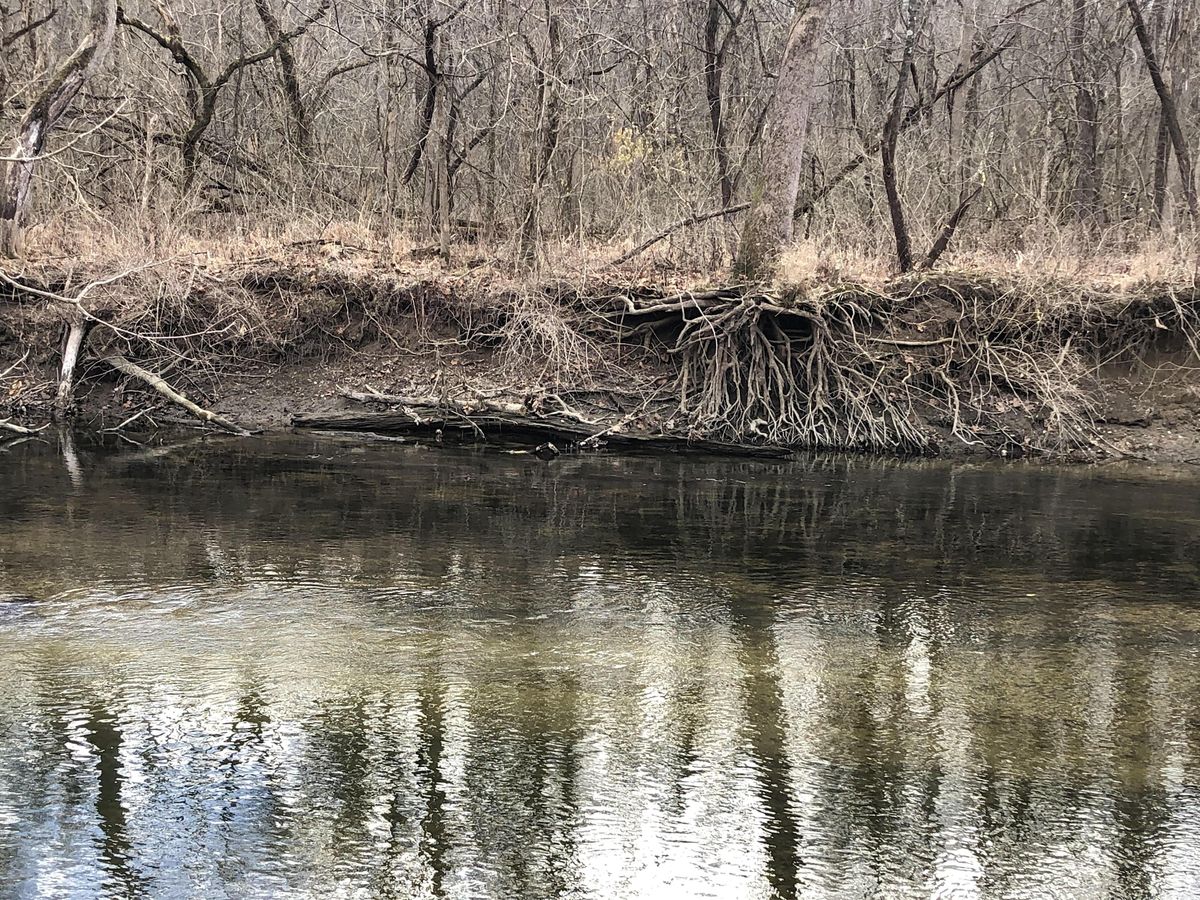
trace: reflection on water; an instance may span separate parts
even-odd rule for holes
[[[1200,892],[1200,481],[1173,472],[1029,468],[817,458],[791,464],[589,457],[544,464],[530,458],[292,438],[129,451],[83,446],[27,442],[0,457],[0,897],[934,897],[1193,898]]]

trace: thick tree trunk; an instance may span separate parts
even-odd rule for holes
[[[1200,208],[1198,204],[1190,151],[1183,132],[1173,94],[1166,84],[1145,22],[1137,0],[1126,0],[1148,71],[1160,101],[1162,113],[1175,154],[1186,202],[1193,221],[1200,219]]]
[[[23,226],[30,205],[34,167],[46,144],[49,135],[88,80],[101,65],[111,46],[116,24],[116,0],[93,0],[88,22],[88,31],[74,52],[56,72],[44,90],[31,103],[18,129],[3,184],[0,200],[0,254],[11,258],[21,254],[23,247]]]
[[[792,24],[781,63],[771,113],[770,142],[765,146],[763,172],[752,199],[735,259],[735,272],[749,280],[760,280],[772,277],[783,246],[791,240],[816,69],[819,52],[819,40],[829,0],[812,0]]]

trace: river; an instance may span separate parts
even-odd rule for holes
[[[1200,894],[1200,470],[804,457],[793,462],[569,455],[547,464],[529,456],[299,436],[197,441],[148,449],[67,436],[11,444],[0,453],[0,897],[859,898],[1193,898]]]

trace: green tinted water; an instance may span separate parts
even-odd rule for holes
[[[48,438],[0,454],[0,897],[846,897],[1193,897],[1200,893],[1200,480],[1187,473],[818,458],[787,463],[567,456],[549,465],[527,457],[301,438],[191,444],[167,450],[86,446]]]

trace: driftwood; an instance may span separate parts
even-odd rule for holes
[[[790,451],[782,448],[700,439],[668,434],[623,433],[591,424],[565,413],[534,413],[521,404],[492,400],[458,401],[444,399],[387,395],[343,390],[342,394],[353,400],[400,407],[398,412],[369,412],[332,416],[299,416],[292,419],[293,427],[317,430],[361,431],[431,437],[452,432],[500,442],[554,441],[583,450],[607,448],[652,452],[688,452],[778,459],[789,457]]]
[[[183,408],[201,420],[212,424],[232,433],[246,435],[247,431],[229,420],[199,406],[173,388],[160,376],[141,367],[118,354],[104,357],[104,362],[124,374],[139,379],[175,404]]]
[[[9,420],[0,420],[0,430],[7,431],[18,435],[27,436],[35,435],[45,429],[48,425],[44,425],[36,429],[23,426],[13,423]]]
[[[35,435],[23,435],[0,442],[0,453],[7,453],[12,449],[24,443],[37,439]]]

